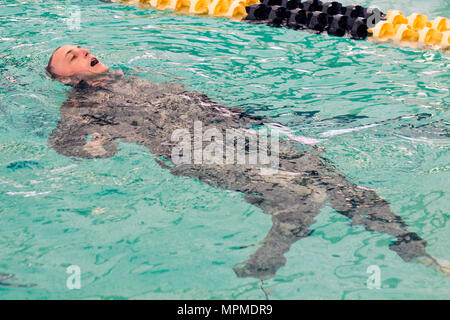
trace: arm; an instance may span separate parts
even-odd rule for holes
[[[100,126],[93,123],[90,119],[85,117],[79,112],[73,112],[81,109],[68,106],[66,102],[61,109],[61,117],[57,126],[51,133],[48,139],[48,145],[61,155],[83,158],[108,158],[114,156],[117,151],[117,142],[106,132],[107,126]]]

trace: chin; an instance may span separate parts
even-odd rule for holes
[[[90,71],[97,74],[108,72],[109,68],[110,67],[106,67],[108,66],[101,64],[103,63],[98,63],[95,67],[91,68],[91,70]]]
[[[109,68],[105,66],[106,67],[99,72],[97,73],[105,73],[109,71]]]

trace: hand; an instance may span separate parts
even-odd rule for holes
[[[95,132],[89,142],[87,142],[83,148],[83,150],[90,154],[91,156],[96,157],[101,157],[108,153],[107,152],[103,146],[104,143],[108,141],[108,138],[96,132]]]

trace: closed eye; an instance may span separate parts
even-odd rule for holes
[[[74,60],[78,57],[74,55],[73,55],[71,59],[72,62]]]

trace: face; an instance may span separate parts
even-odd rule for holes
[[[66,45],[57,49],[53,55],[51,66],[53,72],[58,75],[64,77],[77,76],[81,76],[104,73],[108,71],[108,67],[103,64],[86,49],[79,46],[70,45]]]

